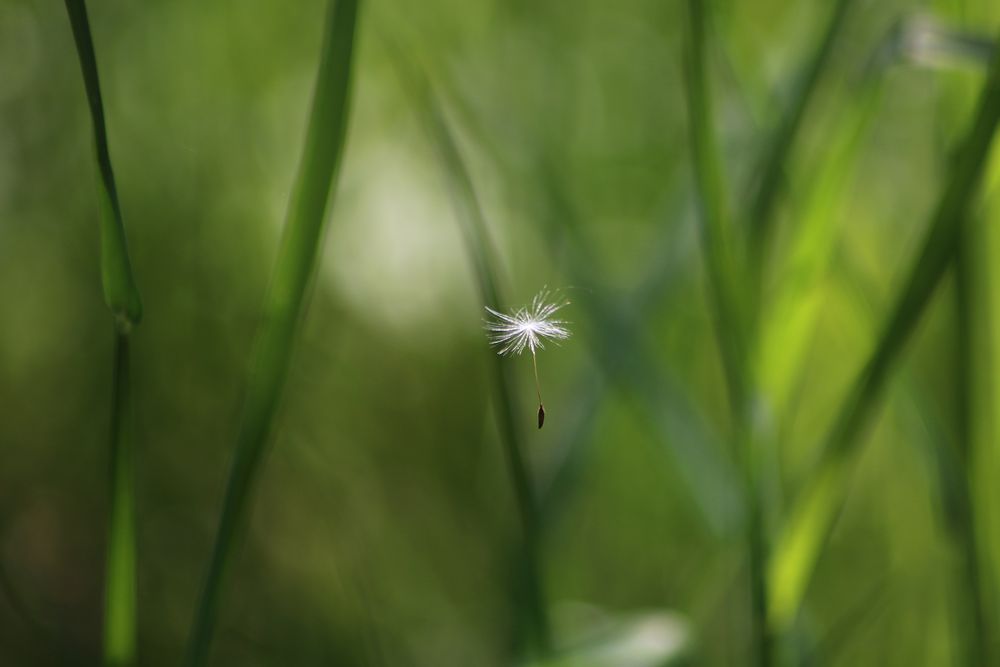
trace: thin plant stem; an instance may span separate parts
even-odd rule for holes
[[[111,497],[105,592],[105,615],[104,638],[105,665],[117,667],[134,664],[136,651],[136,610],[137,602],[136,579],[136,528],[134,494],[134,457],[131,439],[131,409],[129,339],[128,334],[118,333],[115,340],[112,428],[110,441],[111,461]]]
[[[125,667],[135,664],[137,623],[136,540],[134,485],[134,456],[131,429],[131,394],[129,348],[129,333],[142,318],[142,303],[133,275],[111,161],[95,52],[84,0],[65,0],[85,86],[92,123],[98,172],[101,251],[100,258],[103,293],[106,304],[113,314],[116,332],[114,357],[109,452],[110,456],[108,541],[106,559],[103,641],[103,663],[109,667]]]
[[[288,216],[254,348],[252,366],[246,382],[242,418],[210,561],[189,640],[186,662],[193,667],[206,664],[217,620],[225,575],[237,540],[246,518],[248,501],[268,441],[291,360],[295,338],[305,305],[307,289],[316,264],[325,220],[345,143],[349,104],[351,74],[359,0],[332,0],[328,8],[319,68],[302,158],[290,202]]]

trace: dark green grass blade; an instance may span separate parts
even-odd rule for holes
[[[111,163],[95,54],[84,0],[66,0],[65,4],[70,18],[86,89],[92,119],[99,178],[101,245],[101,269],[104,297],[108,306],[116,316],[119,326],[127,328],[138,323],[142,315],[142,305],[132,272],[123,222]]]
[[[115,319],[116,331],[110,433],[110,489],[108,542],[106,560],[103,642],[104,664],[111,666],[133,665],[135,661],[137,620],[136,547],[133,449],[131,429],[131,396],[128,334],[141,319],[142,305],[133,276],[111,162],[95,53],[84,0],[65,0],[76,45],[92,120],[98,171],[101,251],[100,258],[104,298]]]
[[[506,457],[522,529],[522,552],[517,558],[518,602],[527,616],[528,649],[537,657],[545,657],[551,650],[550,626],[540,564],[541,528],[534,485],[525,459],[521,430],[517,425],[511,365],[495,354],[490,354],[494,364],[494,403],[497,423]],[[500,298],[495,256],[485,220],[468,170],[441,109],[427,79],[398,52],[393,52],[403,83],[414,102],[433,146],[448,176],[448,183],[468,256],[473,265],[481,298],[485,305],[502,310],[509,305]]]
[[[205,665],[216,623],[224,577],[237,538],[247,513],[247,502],[257,474],[289,367],[297,329],[302,316],[307,288],[316,264],[325,220],[345,143],[349,107],[351,75],[359,0],[333,0],[328,9],[319,68],[302,158],[290,202],[288,216],[276,264],[263,309],[263,317],[254,347],[252,365],[246,384],[242,419],[210,562],[188,646],[187,664]]]
[[[826,68],[854,0],[838,0],[835,6],[823,37],[802,74],[792,100],[772,134],[768,143],[762,165],[760,184],[751,202],[749,212],[751,266],[756,273],[760,272],[766,246],[773,226],[775,205],[780,192],[788,157],[810,101]]]
[[[819,465],[807,483],[779,542],[772,563],[772,581],[776,584],[772,594],[772,619],[781,626],[787,624],[797,611],[823,545],[828,537],[843,501],[854,455],[863,441],[861,437],[872,416],[890,372],[956,251],[962,227],[980,180],[1000,115],[1000,57],[995,55],[980,98],[974,121],[961,146],[950,178],[934,212],[920,252],[897,299],[875,349],[855,380],[824,444]]]

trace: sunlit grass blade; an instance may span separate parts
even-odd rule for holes
[[[122,666],[135,664],[137,623],[136,545],[133,444],[132,439],[130,370],[128,337],[132,327],[140,321],[142,313],[141,301],[133,276],[110,156],[96,58],[84,0],[66,0],[65,4],[70,20],[84,81],[93,127],[98,172],[101,250],[100,257],[104,298],[113,315],[116,330],[114,354],[110,435],[110,498],[107,553],[106,558],[103,643],[104,665]]]
[[[761,180],[749,206],[750,267],[758,280],[773,225],[775,205],[784,179],[788,158],[809,104],[831,57],[840,34],[854,0],[837,0],[823,36],[801,75],[794,93],[777,126],[770,136],[761,169]]]
[[[776,547],[771,566],[771,616],[775,625],[785,626],[792,620],[800,604],[820,553],[844,499],[855,453],[860,447],[864,430],[873,415],[887,378],[941,278],[955,254],[962,227],[981,178],[1000,114],[1000,57],[995,57],[980,97],[974,120],[962,143],[949,179],[932,216],[921,250],[895,302],[890,315],[873,351],[852,385],[825,441],[818,466],[806,484]]]
[[[857,158],[879,106],[881,80],[872,78],[855,93],[829,136],[825,157],[795,203],[796,224],[790,229],[788,247],[782,258],[776,258],[775,283],[769,302],[764,306],[759,347],[759,383],[775,414],[783,415],[802,364],[821,306],[819,286],[839,239],[837,222]]]
[[[519,640],[533,657],[545,657],[551,650],[551,642],[547,600],[541,573],[541,527],[534,482],[525,457],[521,430],[517,425],[512,365],[496,354],[491,354],[494,366],[494,402],[495,416],[506,458],[519,516],[522,542],[516,569],[518,573],[518,604],[527,616],[526,627],[517,629],[527,636]],[[461,230],[467,254],[473,266],[481,300],[495,310],[508,306],[501,298],[494,246],[470,174],[454,137],[429,81],[390,44],[402,81],[413,102],[446,174],[452,201]]]
[[[322,234],[346,139],[359,0],[332,0],[327,11],[319,67],[302,157],[292,194],[280,248],[263,308],[263,317],[255,342],[250,373],[246,382],[242,417],[213,549],[189,642],[187,665],[205,665],[217,619],[225,575],[239,533],[247,515],[248,501],[272,427],[292,355],[297,329],[302,317],[307,289],[316,264]]]

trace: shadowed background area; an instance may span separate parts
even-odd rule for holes
[[[354,68],[354,90],[340,179],[279,412],[226,587],[211,665],[512,665],[519,612],[510,589],[519,517],[494,413],[494,370],[455,180],[425,119],[438,112],[457,143],[499,261],[494,276],[510,309],[524,305],[545,285],[562,290],[573,337],[537,356],[547,415],[544,430],[535,429],[535,391],[530,358],[507,358],[524,448],[539,491],[542,577],[558,646],[583,650],[532,664],[637,667],[683,664],[744,665],[754,631],[744,530],[749,514],[733,443],[742,426],[733,415],[703,252],[684,67],[688,25],[683,3],[370,0],[360,10]],[[776,665],[971,665],[967,644],[1000,658],[995,606],[1000,560],[1000,383],[1000,160],[989,158],[956,254],[878,396],[868,396],[872,418],[854,445],[830,526],[791,520],[827,463],[819,451],[907,281],[973,115],[1000,24],[994,0],[806,2],[708,2],[707,68],[734,236],[745,239],[768,176],[777,184],[755,311],[751,415]],[[305,133],[325,3],[230,0],[108,1],[89,5],[118,190],[145,314],[131,338],[138,545],[138,664],[175,666],[182,658],[213,537],[238,424],[244,379]],[[101,299],[96,177],[86,98],[63,5],[7,0],[0,4],[0,665],[100,664],[113,328]],[[793,546],[827,529],[814,563]],[[985,633],[969,638],[974,612],[987,618]]]

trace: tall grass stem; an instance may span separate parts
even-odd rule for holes
[[[246,382],[242,417],[213,548],[190,636],[186,661],[191,667],[205,665],[216,625],[225,575],[239,534],[246,520],[248,500],[271,432],[291,360],[296,335],[305,305],[307,288],[316,265],[323,229],[345,142],[350,98],[351,78],[359,0],[331,0],[328,9],[313,100],[300,166],[291,196],[288,215],[276,263],[263,308],[263,315],[253,350],[251,370]]]
[[[103,663],[109,667],[125,667],[135,664],[137,636],[136,528],[134,486],[134,456],[132,435],[129,333],[142,318],[142,304],[133,275],[110,154],[95,51],[84,0],[65,0],[85,87],[92,122],[98,177],[100,221],[100,261],[104,300],[114,316],[115,334],[109,454],[110,459],[108,540],[106,553],[103,643]]]

